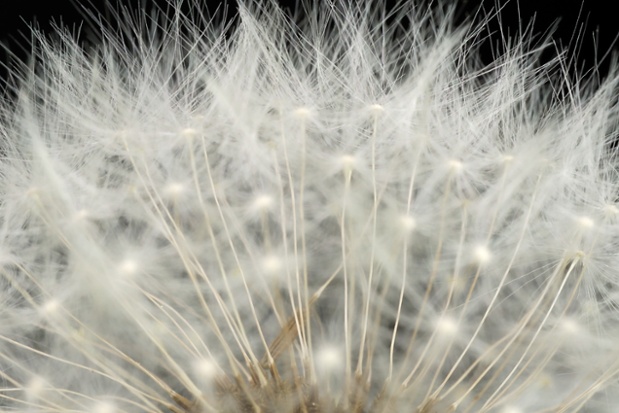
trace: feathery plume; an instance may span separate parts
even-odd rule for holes
[[[480,63],[478,45],[481,26],[454,27],[451,8],[425,10],[408,1],[389,14],[369,2],[310,2],[305,20],[294,20],[270,1],[243,1],[232,25],[216,22],[200,15],[198,1],[183,15],[179,1],[170,3],[176,14],[149,19],[119,16],[121,32],[101,27],[102,46],[87,50],[63,30],[54,42],[37,35],[31,65],[13,72],[12,99],[1,104],[0,211],[0,410],[20,412],[326,413],[453,413],[614,412],[619,403],[618,219],[619,162],[616,151],[618,77],[615,70],[597,87],[571,75],[562,56],[543,66],[536,62],[542,51],[525,35],[487,66]]]

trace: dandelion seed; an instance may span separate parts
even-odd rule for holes
[[[14,69],[0,115],[0,410],[18,413],[81,412],[110,413],[389,413],[611,413],[619,406],[618,206],[619,162],[614,137],[619,76],[615,69],[604,82],[571,81],[565,55],[548,64],[538,64],[543,48],[530,48],[530,38],[512,39],[487,67],[480,63],[478,41],[484,25],[456,29],[444,9],[425,10],[408,1],[391,14],[369,1],[308,4],[308,18],[296,21],[270,1],[242,1],[234,25],[204,18],[198,1],[187,14],[176,0],[169,2],[173,17],[135,18],[118,12],[119,32],[100,26],[102,45],[86,51],[64,31],[57,43],[37,34],[31,64]]]

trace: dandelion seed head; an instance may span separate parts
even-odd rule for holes
[[[505,406],[498,411],[501,413],[524,413],[524,410],[514,406]]]
[[[401,227],[406,233],[410,233],[414,231],[417,225],[415,218],[409,215],[402,215],[399,220]]]
[[[92,409],[93,413],[114,413],[118,412],[117,408],[116,407],[113,403],[109,402],[105,401],[107,402],[97,402]]]
[[[458,174],[462,172],[464,168],[464,164],[461,161],[453,159],[448,161],[448,166],[450,171],[455,174]]]
[[[258,211],[267,211],[269,210],[274,206],[275,202],[274,198],[268,195],[263,194],[256,197],[252,204],[253,208],[254,209]]]
[[[33,376],[27,383],[24,388],[26,395],[27,400],[32,401],[36,401],[44,396],[45,391],[49,388],[49,385],[44,377],[38,376]]]
[[[85,209],[81,209],[77,211],[74,216],[74,220],[78,222],[81,221],[87,220],[90,216],[91,214],[89,210]]]
[[[199,379],[203,383],[211,383],[220,373],[216,363],[215,363],[210,359],[203,358],[196,360],[192,363],[193,365],[194,372]]]
[[[619,209],[616,205],[612,204],[606,204],[608,205],[604,205],[603,210],[604,214],[607,219],[613,219],[619,216]]]
[[[566,317],[562,318],[558,324],[559,330],[564,334],[568,336],[575,337],[581,336],[584,332],[582,326],[575,320],[572,318]]]
[[[587,216],[582,216],[577,219],[578,226],[583,230],[588,230],[592,229],[595,225],[595,223],[593,219]]]
[[[294,110],[293,113],[295,116],[301,119],[306,119],[311,117],[312,113],[311,109],[307,107],[299,107]]]
[[[168,197],[174,199],[179,199],[187,190],[187,188],[185,184],[178,182],[172,182],[168,184],[163,188],[163,193]]]
[[[270,277],[274,277],[278,275],[282,270],[284,268],[284,264],[282,259],[276,255],[268,255],[262,259],[261,266],[265,274]]]
[[[180,413],[265,412],[298,413],[437,413],[603,412],[619,395],[619,353],[613,344],[619,336],[617,280],[619,162],[607,139],[619,116],[615,108],[619,82],[616,72],[598,83],[572,79],[570,58],[561,54],[550,64],[539,64],[544,47],[533,46],[526,33],[503,44],[489,64],[478,57],[485,25],[456,27],[441,4],[430,10],[405,1],[393,14],[367,0],[330,7],[319,2],[308,4],[308,16],[301,20],[269,2],[243,1],[231,25],[203,16],[199,2],[170,3],[171,18],[155,11],[151,20],[116,10],[117,32],[101,22],[101,46],[88,51],[64,32],[56,44],[37,34],[31,64],[13,70],[15,99],[0,100],[0,316],[0,410],[13,412]]]
[[[357,158],[353,155],[342,155],[339,160],[342,168],[345,172],[349,172],[355,169],[356,164],[357,162]]]
[[[377,116],[381,114],[385,111],[385,109],[382,105],[378,104],[373,104],[369,106],[369,108],[371,112],[374,116]]]
[[[118,269],[120,274],[125,277],[131,277],[135,276],[138,272],[140,268],[139,264],[136,260],[132,259],[125,259],[119,264]]]
[[[458,334],[459,328],[457,321],[450,317],[442,316],[436,321],[435,330],[441,338],[453,338]]]
[[[198,131],[197,129],[188,127],[181,130],[181,132],[180,132],[182,136],[188,139],[192,139],[196,137],[198,133]]]
[[[40,308],[41,313],[45,318],[52,319],[56,317],[59,313],[61,306],[60,301],[54,298],[51,298],[46,301],[43,304]]]
[[[490,262],[492,258],[492,254],[490,250],[487,246],[483,245],[477,245],[473,250],[473,258],[475,262],[479,265],[486,265]]]
[[[317,352],[315,356],[315,363],[318,368],[322,371],[326,373],[339,372],[344,365],[344,357],[341,350],[335,346],[331,345],[322,346]]]

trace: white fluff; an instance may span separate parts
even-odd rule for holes
[[[315,1],[305,21],[297,25],[270,1],[246,1],[232,28],[179,12],[156,23],[120,16],[121,26],[139,36],[122,38],[103,28],[103,46],[87,53],[66,34],[56,43],[39,39],[34,49],[34,66],[15,72],[14,99],[1,103],[0,196],[0,410],[15,412],[283,412],[413,412],[417,413],[614,412],[619,404],[619,292],[619,172],[616,148],[618,76],[613,72],[597,87],[571,81],[565,58],[540,66],[526,38],[514,43],[487,68],[478,63],[477,28],[452,29],[450,14],[404,5],[393,20],[411,19],[407,28],[388,23],[369,0],[345,8]]]

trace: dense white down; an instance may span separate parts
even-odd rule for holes
[[[540,67],[541,48],[534,48],[527,37],[515,42],[489,66],[482,66],[477,46],[482,28],[453,29],[451,13],[404,4],[389,20],[368,0],[347,8],[320,1],[309,4],[306,19],[296,23],[270,2],[247,0],[231,27],[200,17],[198,0],[191,3],[193,13],[177,14],[154,21],[118,16],[125,35],[101,27],[102,46],[85,51],[64,31],[53,43],[38,35],[30,67],[17,69],[0,111],[0,410],[10,412],[119,412],[449,413],[615,412],[619,403],[619,260],[617,123],[617,77],[614,71],[597,86],[579,78],[562,57]]]

